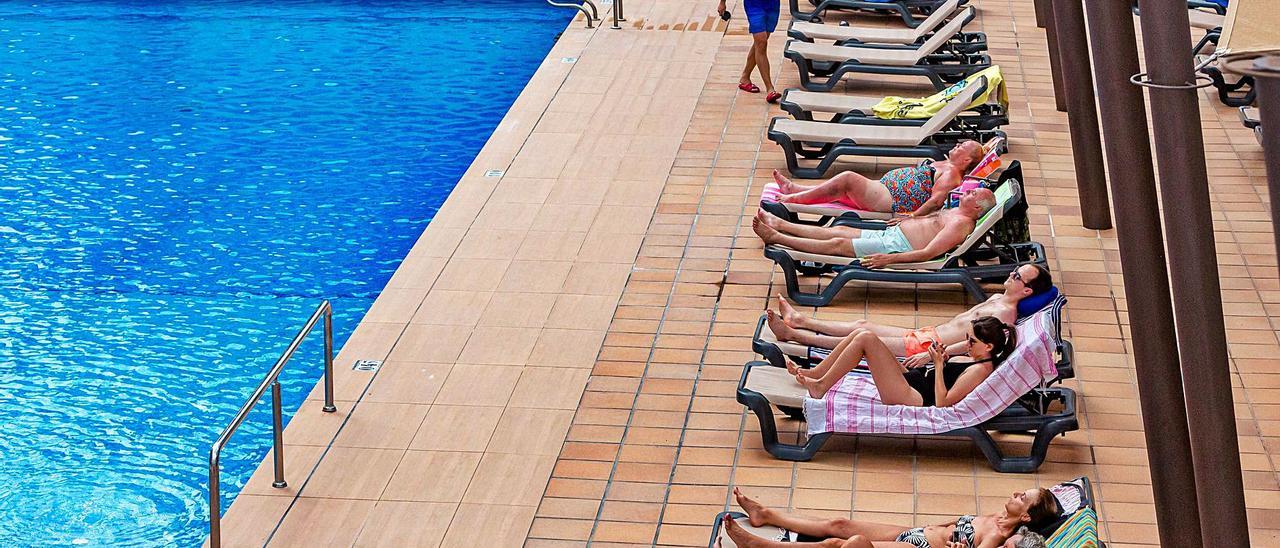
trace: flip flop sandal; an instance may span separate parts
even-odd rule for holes
[[[738,89],[746,92],[753,93],[759,93],[760,91],[759,87],[752,83],[742,83],[738,84]]]
[[[766,100],[769,103],[778,103],[782,96],[782,94],[778,92],[774,91],[767,95]]]

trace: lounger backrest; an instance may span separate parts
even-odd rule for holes
[[[920,59],[935,52],[946,42],[959,33],[964,26],[976,16],[976,12],[974,6],[968,6],[960,15],[952,19],[925,42],[918,50]]]
[[[920,127],[919,132],[926,137],[937,133],[954,120],[960,113],[969,108],[974,99],[986,90],[988,83],[988,79],[984,76],[976,79],[969,83],[958,93],[948,101],[946,105]]]
[[[937,28],[945,19],[953,14],[959,6],[959,0],[947,0],[930,14],[915,30],[915,36],[918,38],[933,29]]]

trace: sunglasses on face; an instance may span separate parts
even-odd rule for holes
[[[1024,280],[1021,274],[1016,270],[1012,271],[1010,275],[1011,279],[1021,282],[1025,281]]]

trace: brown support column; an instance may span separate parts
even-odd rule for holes
[[[1045,14],[1048,9],[1049,0],[1034,0],[1034,6],[1036,22],[1037,27],[1041,28],[1045,28],[1046,24],[1045,20],[1046,16]]]
[[[1053,19],[1058,41],[1059,62],[1068,109],[1068,117],[1078,191],[1083,223],[1086,228],[1104,230],[1112,227],[1104,169],[1088,43],[1086,33],[1082,0],[1052,0]]]
[[[1053,11],[1050,4],[1052,0],[1036,0],[1037,4],[1044,3],[1044,19],[1049,58],[1049,62],[1053,87],[1056,110],[1063,112],[1067,111],[1066,95],[1064,91],[1060,65],[1058,37],[1054,22]]]
[[[1186,0],[1139,0],[1146,64],[1152,86],[1150,97],[1171,275],[1179,353],[1182,365],[1187,404],[1202,535],[1206,546],[1249,547],[1238,443],[1209,196],[1202,130],[1196,91],[1190,87],[1195,81],[1192,56],[1181,54],[1190,42],[1189,19]]]
[[[1200,548],[1201,531],[1195,503],[1195,482],[1181,374],[1158,207],[1147,119],[1142,91],[1128,81],[1139,69],[1135,34],[1127,0],[1086,0],[1102,125],[1112,195],[1117,197],[1114,206],[1135,365],[1153,491],[1160,545]]]

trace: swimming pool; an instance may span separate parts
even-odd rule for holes
[[[207,532],[206,457],[210,444],[321,298],[334,299],[339,344],[353,328],[574,14],[531,0],[457,0],[370,2],[261,0],[248,2],[68,2],[0,5],[0,362],[0,544],[197,545]],[[224,452],[223,489],[228,502],[269,447],[266,414],[258,412]],[[293,409],[318,377],[319,337],[313,337],[284,377],[287,409]]]

